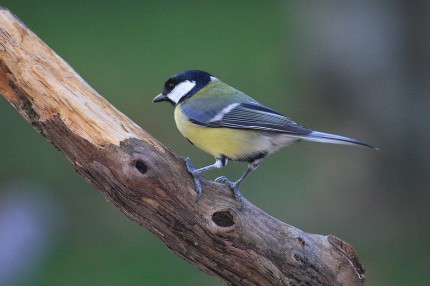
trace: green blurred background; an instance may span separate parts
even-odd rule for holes
[[[304,125],[317,130],[350,136],[379,146],[379,152],[359,148],[303,142],[285,149],[263,162],[257,172],[249,177],[241,189],[246,198],[272,215],[307,232],[336,235],[353,245],[366,269],[367,285],[426,285],[430,281],[428,244],[430,240],[429,117],[429,37],[430,17],[428,1],[394,1],[387,3],[372,1],[346,2],[222,1],[113,1],[1,0],[0,5],[9,9],[74,68],[92,86],[110,102],[158,139],[181,155],[191,156],[196,167],[210,164],[214,160],[186,142],[174,126],[172,108],[168,104],[153,105],[150,100],[161,91],[164,82],[169,76],[187,69],[203,69]],[[151,233],[129,220],[101,195],[76,174],[64,156],[33,130],[4,99],[0,99],[0,285],[223,285],[220,281],[200,271],[174,255]],[[212,179],[221,174],[235,179],[247,168],[245,164],[233,163],[224,169],[206,175]]]

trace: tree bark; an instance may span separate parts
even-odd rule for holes
[[[94,90],[65,62],[8,10],[0,7],[0,92],[31,125],[70,160],[75,170],[96,188],[128,217],[151,231],[161,239],[170,250],[204,271],[219,278],[229,285],[364,285],[364,271],[353,248],[345,242],[331,235],[326,236],[306,233],[294,227],[275,219],[245,200],[243,209],[239,211],[231,190],[224,185],[202,179],[204,193],[196,204],[196,192],[192,176],[188,173],[183,160],[169,149],[164,146],[111,105]]]

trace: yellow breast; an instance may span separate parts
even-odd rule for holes
[[[195,146],[216,157],[224,155],[233,160],[235,160],[246,157],[251,154],[256,153],[260,150],[259,142],[262,140],[261,135],[255,131],[242,129],[220,128],[213,128],[195,125],[188,120],[181,111],[180,106],[176,106],[174,115],[177,127],[182,134],[184,136],[192,142]]]

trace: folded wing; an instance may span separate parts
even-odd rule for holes
[[[192,106],[184,106],[183,111],[190,120],[195,123],[204,126],[217,128],[218,127],[224,127],[242,129],[248,129],[263,130],[290,134],[295,135],[305,135],[310,134],[313,130],[299,125],[290,119],[271,109],[257,103],[247,103],[233,103],[222,108],[212,109],[207,109],[208,112],[203,112],[200,108],[198,112],[192,109]]]

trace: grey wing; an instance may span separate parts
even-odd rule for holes
[[[312,130],[297,124],[292,120],[273,110],[258,103],[233,103],[224,107],[224,108],[209,112],[197,114],[191,110],[183,110],[190,119],[193,122],[200,125],[212,127],[225,127],[241,129],[250,129],[263,130],[298,135],[306,135],[311,134]]]

